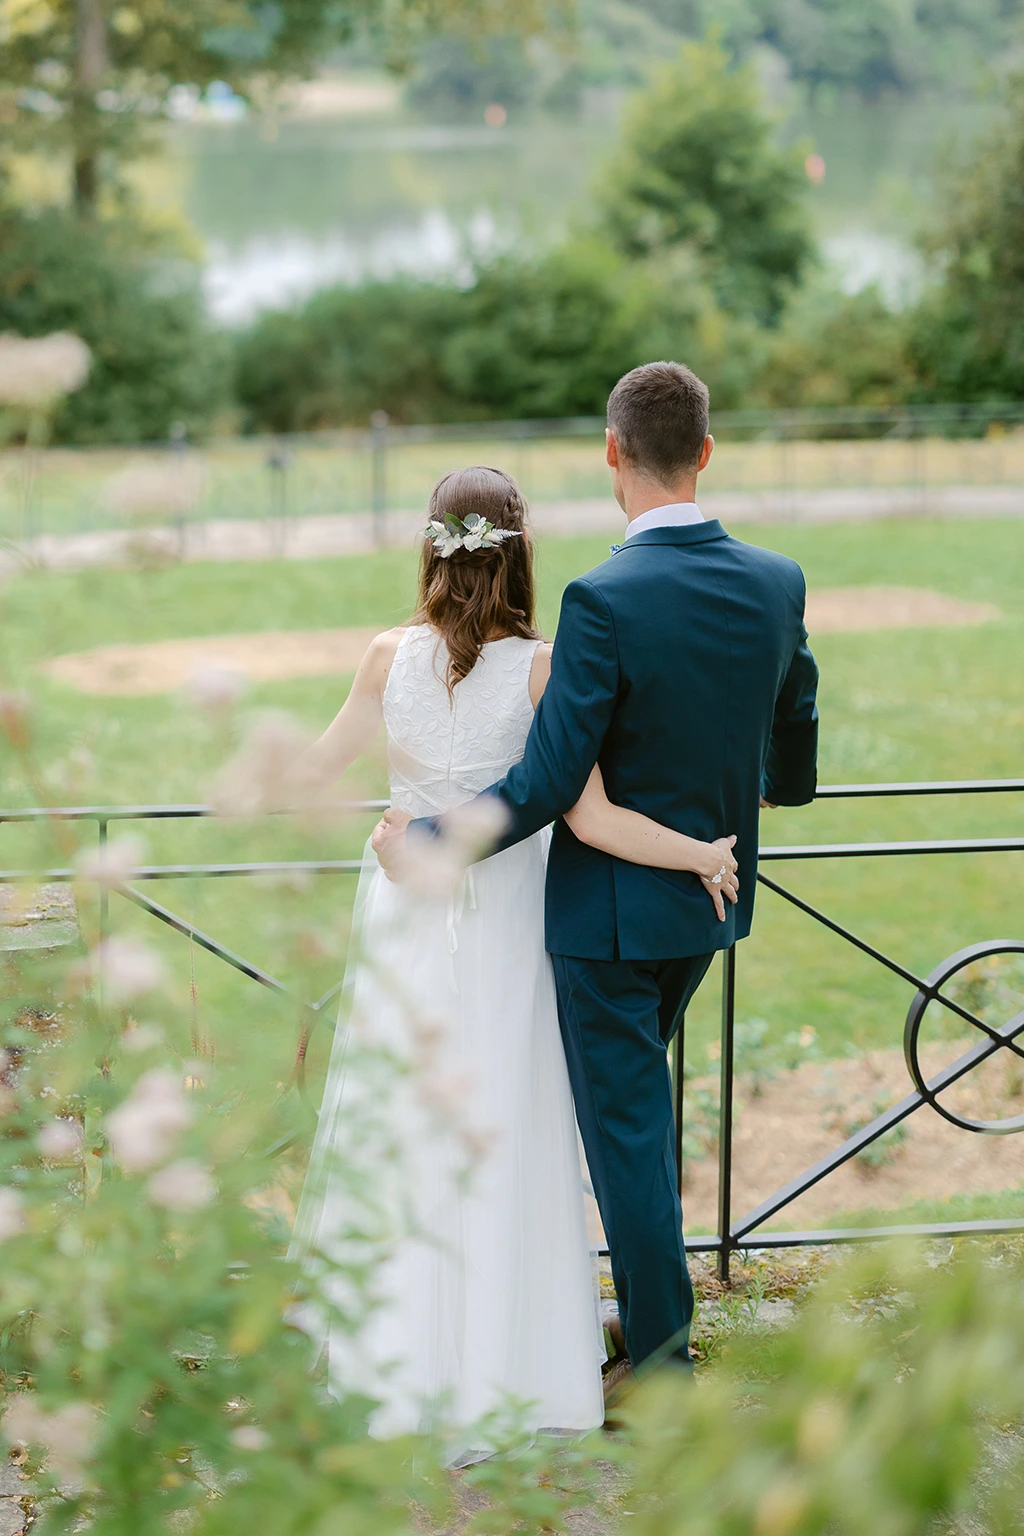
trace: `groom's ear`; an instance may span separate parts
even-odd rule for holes
[[[614,469],[619,467],[619,444],[615,433],[611,428],[606,428],[606,462],[609,467]]]
[[[698,464],[698,472],[702,472],[707,467],[713,452],[715,445],[715,441],[712,435],[708,434],[705,439]]]

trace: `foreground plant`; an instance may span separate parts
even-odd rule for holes
[[[636,1459],[629,1531],[635,1536],[889,1536],[925,1536],[926,1531],[983,1530],[987,1536],[1015,1536],[1024,1529],[1024,1462],[1020,1432],[1024,1419],[1024,1325],[1021,1260],[976,1251],[930,1270],[917,1253],[878,1248],[820,1287],[793,1327],[775,1332],[743,1328],[698,1387],[665,1375],[646,1384],[634,1399],[631,1438]]]

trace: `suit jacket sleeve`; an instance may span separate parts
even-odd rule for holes
[[[491,852],[499,851],[524,840],[568,811],[580,797],[597,759],[613,712],[620,680],[614,629],[608,605],[597,589],[583,578],[571,583],[564,593],[552,660],[550,679],[535,716],[522,760],[484,794],[500,799],[508,815],[508,830]],[[415,824],[427,832],[437,832],[440,818],[426,818]]]
[[[801,621],[800,639],[776,701],[772,730],[762,786],[763,797],[772,804],[794,806],[807,804],[814,800],[817,786],[818,713],[816,703],[818,667],[808,645],[807,632]]]

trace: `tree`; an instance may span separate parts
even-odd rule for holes
[[[928,399],[995,400],[1024,397],[1024,75],[1017,75],[1007,87],[1005,107],[993,128],[977,142],[966,161],[952,170],[946,181],[940,214],[928,245],[938,279],[917,310],[911,332],[910,351]]]
[[[250,429],[284,431],[367,422],[373,410],[384,407],[396,422],[559,417],[602,413],[615,379],[633,366],[659,356],[673,356],[692,364],[708,381],[720,406],[738,404],[749,377],[751,356],[758,351],[754,327],[725,317],[717,306],[692,256],[680,250],[648,262],[630,263],[599,242],[573,241],[537,257],[507,256],[479,268],[470,287],[397,279],[324,291],[294,310],[262,315],[237,343],[236,386]]]
[[[245,97],[309,69],[327,49],[364,31],[376,34],[382,47],[396,59],[408,56],[422,37],[439,28],[530,31],[543,24],[544,0],[272,0],[129,0],[115,6],[108,0],[0,0],[0,127],[9,145],[34,145],[69,155],[72,166],[75,207],[86,218],[96,212],[103,161],[114,162],[140,148],[146,126],[159,120],[176,85],[201,87],[219,79]]]
[[[622,149],[609,167],[599,195],[606,230],[616,246],[628,256],[645,257],[675,246],[686,246],[696,254],[707,271],[720,302],[728,311],[774,321],[815,250],[800,195],[804,179],[799,152],[775,145],[771,122],[761,107],[756,79],[749,66],[733,67],[722,46],[712,43],[684,45],[676,58],[660,71],[650,88],[638,94],[626,114]]]
[[[52,210],[36,215],[4,207],[0,212],[0,331],[28,337],[69,330],[86,340],[92,352],[92,366],[84,388],[69,396],[54,414],[53,431],[58,441],[75,443],[152,440],[166,437],[173,423],[182,421],[190,432],[202,432],[226,396],[226,362],[223,345],[209,331],[194,275],[154,259],[132,229],[102,221],[81,227],[67,211]]]

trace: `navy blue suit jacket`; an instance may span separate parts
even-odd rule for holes
[[[816,790],[817,672],[804,625],[805,583],[800,567],[786,557],[732,539],[717,521],[638,532],[603,564],[570,584],[565,591],[547,686],[520,763],[486,793],[499,797],[509,813],[509,830],[499,847],[510,846],[555,821],[547,881],[546,935],[549,952],[585,959],[671,959],[723,949],[749,933],[754,902],[760,793],[775,804],[798,805],[812,801]],[[706,840],[736,832],[741,894],[722,924],[697,876],[625,863],[578,841],[560,817],[578,801],[595,763],[600,763],[609,798],[678,831]]]

